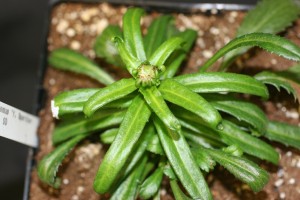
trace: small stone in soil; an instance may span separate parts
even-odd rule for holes
[[[296,165],[297,168],[300,168],[300,161],[299,159]]]
[[[299,113],[295,111],[286,111],[285,114],[287,118],[298,119],[299,117]]]
[[[86,22],[90,21],[92,17],[98,14],[98,9],[94,8],[90,8],[92,9],[85,10],[80,13],[80,17],[82,21]]]
[[[284,105],[281,109],[282,112],[286,112],[287,110],[287,109]]]
[[[77,189],[77,193],[80,194],[86,189],[82,186],[79,186]]]
[[[71,49],[75,50],[79,50],[81,46],[81,45],[78,41],[74,40],[76,41],[72,41],[70,45]]]
[[[211,27],[210,29],[210,33],[214,35],[219,35],[220,34],[220,30],[219,29],[215,27]]]
[[[271,59],[271,64],[276,65],[278,63],[276,59]]]
[[[69,22],[63,19],[59,21],[57,27],[56,28],[57,32],[61,33],[61,34],[65,32],[65,31],[69,26]]]
[[[238,16],[238,12],[234,11],[232,11],[231,13],[230,11],[230,16],[234,18],[236,18]]]
[[[67,185],[68,183],[69,185],[69,180],[67,179],[63,179],[63,184]]]
[[[290,178],[288,182],[288,183],[292,185],[296,183],[294,182],[296,182],[294,178]]]
[[[167,194],[167,191],[165,189],[161,189],[160,194],[163,196]]]
[[[51,86],[55,85],[56,81],[56,80],[52,78],[52,79],[49,80],[49,85]]]
[[[284,174],[284,170],[283,169],[279,169],[277,173],[278,178],[279,177],[282,177]]]
[[[284,192],[281,192],[280,195],[280,199],[285,199],[286,195]]]
[[[212,52],[208,50],[204,50],[202,53],[205,58],[209,58],[214,54]]]
[[[287,157],[291,157],[292,156],[292,152],[290,151],[289,150],[286,154]]]
[[[282,179],[278,179],[274,184],[275,187],[280,187],[284,182],[284,180]]]
[[[79,199],[78,195],[73,195],[71,198],[71,200],[79,200]]]
[[[80,177],[83,178],[85,178],[85,173],[81,172],[83,173],[80,173]]]
[[[74,37],[76,34],[75,30],[72,28],[68,28],[66,31],[66,35],[69,37]]]

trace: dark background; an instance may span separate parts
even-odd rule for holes
[[[37,72],[42,40],[43,26],[43,22],[45,18],[47,0],[12,0],[4,1],[0,1],[0,101],[33,114],[33,104],[35,101],[37,77]],[[25,173],[26,160],[28,148],[24,145],[0,137],[0,200],[18,200],[22,199]]]
[[[45,28],[44,23],[46,20],[46,15],[48,0],[4,0],[0,2],[0,101],[30,113],[34,113],[34,105],[36,101],[36,95],[37,91],[39,59],[41,55],[44,32]],[[26,160],[28,148],[23,145],[0,137],[0,200],[17,200],[22,199],[24,183]],[[256,2],[256,0],[243,1],[243,3],[251,2]],[[231,1],[218,1],[220,2],[229,2]],[[237,0],[233,0],[233,2],[240,2]],[[215,0],[211,2],[216,2]]]

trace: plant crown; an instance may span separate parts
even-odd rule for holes
[[[49,57],[50,64],[54,67],[88,75],[107,87],[79,89],[60,93],[52,100],[52,109],[57,117],[64,121],[56,126],[53,135],[53,144],[57,147],[38,164],[38,175],[42,181],[56,188],[60,186],[60,179],[56,177],[59,166],[70,150],[81,141],[92,134],[100,134],[100,140],[110,146],[101,163],[94,181],[94,190],[100,194],[111,193],[111,199],[134,199],[138,196],[145,199],[152,198],[159,199],[160,186],[164,175],[168,177],[175,199],[213,199],[204,177],[205,173],[211,171],[217,163],[223,166],[237,178],[246,183],[256,192],[261,190],[268,181],[268,173],[248,157],[252,156],[277,165],[280,155],[263,138],[276,141],[300,149],[300,136],[299,127],[269,120],[258,106],[244,99],[242,94],[252,95],[267,99],[269,95],[267,84],[286,90],[299,100],[299,65],[280,72],[264,71],[252,77],[247,75],[225,72],[237,56],[243,53],[250,47],[257,46],[287,59],[300,61],[300,48],[286,39],[275,35],[276,32],[284,30],[298,15],[299,11],[292,1],[264,0],[253,10],[247,16],[238,32],[238,36],[222,48],[214,55],[196,73],[175,76],[181,64],[192,47],[197,35],[196,31],[188,29],[182,32],[178,31],[173,24],[173,17],[166,14],[155,19],[150,26],[146,35],[141,35],[140,20],[145,11],[141,8],[129,8],[123,18],[123,29],[110,24],[97,39],[94,48],[97,55],[110,63],[127,69],[133,77],[116,81],[95,63],[77,52],[64,48],[54,50]],[[211,66],[222,56],[226,56],[218,71],[212,71]],[[266,8],[271,9],[275,6],[280,14],[273,12],[269,13],[264,11]],[[271,23],[277,19],[281,23]],[[179,184],[185,188],[184,193]]]

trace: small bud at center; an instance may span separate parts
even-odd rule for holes
[[[137,75],[136,80],[137,86],[148,87],[156,85],[159,85],[159,78],[158,80],[159,69],[155,66],[148,64],[143,64],[139,66],[137,70]]]

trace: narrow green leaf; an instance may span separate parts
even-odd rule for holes
[[[174,180],[178,180],[178,179],[175,173],[172,168],[172,167],[168,162],[164,167],[163,174],[164,172],[164,176],[165,174],[169,179]]]
[[[239,100],[228,95],[219,95],[213,94],[215,95],[209,94],[211,95],[204,95],[203,97],[213,106],[218,110],[226,113],[238,119],[238,120],[243,121],[249,124],[256,130],[255,132],[261,135],[265,134],[267,123],[268,125],[268,120],[266,116],[262,110],[257,106],[255,104],[240,100]]]
[[[98,131],[102,129],[112,127],[118,125],[122,122],[125,113],[124,111],[120,111],[116,112],[113,110],[106,110],[96,114],[89,118],[84,118],[86,117],[81,116],[77,118],[69,120],[67,120],[60,124],[55,127],[52,137],[52,140],[55,145],[75,136],[90,132],[93,133],[93,132]]]
[[[132,101],[137,94],[137,92],[134,92],[121,98],[113,101],[107,104],[102,108],[104,109],[122,109],[127,108],[131,105]]]
[[[100,90],[99,88],[86,88],[82,89],[77,89],[69,91],[66,91],[59,94],[54,98],[55,104],[55,106],[58,106],[65,103],[81,102],[85,102],[86,101],[94,94]]]
[[[142,61],[139,60],[130,52],[128,50],[123,39],[120,37],[115,37],[113,40],[118,50],[122,60],[130,74],[134,76],[134,74],[133,72],[141,65]]]
[[[183,193],[181,189],[178,185],[176,180],[171,180],[170,183],[173,194],[176,200],[192,200],[192,199],[188,197]]]
[[[178,37],[172,37],[159,46],[151,56],[149,59],[150,64],[155,66],[159,66],[164,65],[165,62],[173,52],[177,49],[181,48],[181,46],[184,41],[182,38]]]
[[[194,113],[200,117],[206,122],[214,128],[216,128],[220,124],[222,119],[220,115],[216,109],[212,106],[203,98],[199,95],[193,92],[186,87],[175,81],[171,79],[167,79],[163,81],[162,80],[159,90],[161,93],[164,99],[184,108]]]
[[[270,121],[268,125],[266,134],[264,136],[269,139],[273,141],[276,141],[285,144],[285,145],[294,147],[300,149],[300,128],[299,126],[295,126],[284,123],[272,121]]]
[[[201,119],[188,111],[184,111],[184,109],[172,108],[172,110],[177,117],[184,120],[189,123],[182,123],[182,120],[180,121],[183,127],[191,128],[194,132],[199,133],[203,135],[215,136],[215,138],[221,138],[223,142],[229,145],[236,145],[240,148],[246,153],[271,162],[277,164],[279,159],[279,155],[272,146],[266,143],[260,139],[253,136],[243,131],[236,125],[224,119],[222,123],[223,127],[223,131],[218,131],[211,128],[201,121]],[[190,124],[187,127],[186,124]],[[213,139],[217,141],[219,140]]]
[[[142,184],[140,188],[140,194],[139,194],[142,199],[148,199],[154,196],[158,191],[162,181],[163,175],[163,167],[158,167]]]
[[[229,154],[219,150],[207,149],[204,150],[215,160],[223,166],[235,176],[235,177],[248,184],[254,192],[258,192],[263,189],[263,188],[268,182],[269,177],[268,173],[253,162],[247,159],[241,157],[233,156]]]
[[[165,155],[164,151],[161,145],[159,138],[157,134],[156,134],[152,135],[152,136],[149,142],[147,147],[147,151],[151,152],[152,153],[161,155]]]
[[[51,103],[51,107],[53,116],[54,117],[58,119],[62,117],[69,116],[83,112],[83,109],[84,105],[89,98],[97,92],[101,90],[102,89],[76,89],[71,91],[63,92],[56,96]],[[133,93],[121,98],[113,101],[107,104],[102,108],[105,109],[121,109],[128,108],[130,105],[134,96],[137,94]]]
[[[142,180],[146,180],[145,179],[149,173],[153,171],[153,170],[156,166],[158,161],[155,159],[150,159],[146,164],[145,168],[144,169],[143,175],[142,176]]]
[[[200,146],[198,145],[203,146],[208,148],[217,147],[223,147],[224,143],[221,139],[219,135],[216,131],[216,130],[209,127],[207,125],[201,118],[191,112],[186,110],[179,107],[172,107],[172,110],[175,115],[179,120],[183,128],[183,133],[186,138],[193,147],[195,145]]]
[[[180,49],[174,52],[167,60],[165,64],[166,65],[166,69],[164,73],[161,76],[162,79],[170,78],[174,76],[176,73],[178,69],[186,57],[188,52],[189,52],[193,45],[197,37],[197,32],[193,30],[189,29],[188,29],[183,32],[179,33],[177,36],[182,38],[184,40],[184,44],[182,45],[182,49]]]
[[[137,196],[139,184],[140,184],[142,175],[147,161],[147,157],[145,156],[144,156],[133,171],[131,173],[118,187],[116,191],[114,192],[110,198],[112,200],[118,200],[122,199],[131,200],[135,200]]]
[[[178,178],[189,194],[193,199],[202,199],[208,200],[212,198],[210,191],[203,176],[198,167],[194,159],[189,147],[184,138],[181,134],[178,140],[173,140],[168,133],[169,131],[159,118],[155,117],[154,119],[154,123],[160,139],[162,145],[167,156],[168,160],[172,166],[172,167]]]
[[[300,88],[300,85],[299,85],[291,80],[289,80],[289,79],[279,75],[280,74],[270,72],[268,71],[264,71],[260,73],[255,75],[255,78],[265,84],[269,84],[273,86],[279,91],[281,86],[283,88],[287,91],[287,92],[293,95],[295,99],[300,99],[300,94],[297,93],[297,88]]]
[[[198,133],[198,131],[196,131],[200,128],[197,126],[196,127],[197,124],[202,125],[207,125],[207,123],[200,117],[190,111],[187,110],[183,108],[173,104],[174,105],[170,105],[170,107],[172,111],[175,115],[177,117],[180,119],[180,122],[182,125],[184,127]],[[184,119],[185,123],[181,120]]]
[[[141,17],[144,13],[144,10],[140,8],[129,8],[123,17],[123,33],[126,46],[129,51],[137,58],[142,62],[146,60],[146,56],[144,48],[141,30],[140,25],[140,21]]]
[[[242,35],[251,33],[256,32],[270,33],[275,34],[284,30],[291,25],[294,20],[296,20],[299,14],[299,8],[295,4],[293,0],[263,0],[258,3],[253,10],[249,11],[237,31],[237,37]],[[226,69],[231,62],[238,56],[246,52],[250,47],[243,47],[245,48],[240,48],[232,51],[226,55],[222,64],[222,68]]]
[[[132,78],[128,79],[123,79],[116,82],[100,90],[92,96],[89,99],[85,104],[83,108],[83,112],[84,112],[86,116],[91,116],[94,112],[102,107],[107,104],[115,100],[122,98],[136,90],[135,80]]]
[[[114,25],[108,25],[103,31],[96,39],[96,40],[94,44],[94,50],[97,56],[101,58],[103,58],[109,63],[113,65],[121,67],[125,67],[124,63],[123,63],[118,51],[118,50],[112,40],[113,38],[117,37],[121,37],[123,36],[121,30],[118,26]]]
[[[130,155],[128,160],[127,161],[128,164],[124,170],[124,175],[126,176],[134,167],[139,161],[143,155],[144,155],[148,145],[153,135],[155,135],[155,129],[153,125],[149,125],[149,123],[144,129],[142,134],[139,140],[135,145],[136,146],[133,151],[132,154],[133,155]]]
[[[206,172],[208,172],[213,169],[216,164],[216,163],[209,154],[205,151],[204,152],[204,148],[200,147],[196,147],[198,148],[192,148],[191,151],[194,157],[196,162],[200,168],[201,169]]]
[[[94,183],[94,188],[97,193],[106,193],[117,179],[120,172],[125,164],[128,157],[131,154],[135,144],[140,137],[145,125],[149,119],[151,112],[146,103],[141,96],[138,95],[133,101],[131,105],[128,109],[124,117],[119,129],[117,136],[103,159],[96,176]]]
[[[61,48],[53,51],[51,53],[48,59],[50,65],[56,68],[73,72],[86,75],[106,85],[108,85],[114,82],[114,79],[106,72],[100,68],[93,62],[81,54],[72,50],[65,48]]]
[[[153,53],[168,37],[168,31],[172,23],[173,26],[173,17],[170,15],[162,15],[154,20],[151,24],[148,29],[148,31],[144,38],[144,44],[147,58],[149,58]]]
[[[223,142],[221,141],[220,140],[217,135],[213,134],[211,134],[211,131],[205,132],[204,132],[201,130],[199,130],[196,132],[186,129],[182,129],[182,132],[185,137],[190,145],[193,146],[202,146],[208,148],[216,147],[220,147],[224,146]],[[187,122],[179,121],[181,122],[186,123],[181,125],[184,127]],[[199,129],[204,129],[205,128],[201,128]],[[218,139],[215,139],[216,138]]]
[[[58,169],[66,155],[73,149],[75,145],[87,136],[89,134],[84,134],[86,135],[81,135],[77,136],[55,148],[55,149],[41,160],[38,165],[38,175],[40,179],[41,180],[51,186],[55,188],[59,187],[61,183],[60,179],[56,177]]]
[[[234,92],[250,94],[260,96],[264,98],[268,98],[269,94],[266,86],[259,81],[249,76],[245,75],[232,73],[216,72],[202,72],[204,73],[199,73],[183,75],[175,77],[174,79],[187,87],[191,90],[198,93],[206,93],[229,92]]]
[[[173,131],[170,132],[173,139],[177,139],[178,137],[178,133],[180,130],[180,123],[170,110],[164,100],[159,91],[156,87],[152,87],[148,88],[140,88],[140,91],[143,95],[147,103],[158,117]]]
[[[300,48],[296,45],[290,41],[284,38],[274,35],[266,33],[251,33],[236,38],[232,40],[211,57],[200,69],[201,72],[208,71],[206,70],[219,59],[229,52],[233,50],[241,47],[250,46],[250,47],[257,46],[269,52],[276,54],[285,58],[288,59],[296,61],[300,61]]]
[[[230,145],[236,145],[245,152],[256,157],[269,161],[275,164],[278,164],[279,156],[279,155],[273,147],[260,139],[252,136],[252,135],[246,133],[239,128],[239,127],[232,123],[228,121],[224,120],[223,123],[224,128],[222,131],[218,131],[224,142]]]
[[[83,108],[84,103],[93,95],[101,89],[91,88],[87,88],[85,89],[77,89],[70,91],[63,92],[59,94],[55,97],[51,103],[53,105],[51,105],[53,116],[54,117],[58,119],[60,117],[66,114],[81,112]]]
[[[111,128],[113,129],[109,129],[100,134],[100,139],[102,143],[107,144],[111,144],[115,138],[118,132],[118,128]]]
[[[296,5],[293,0],[284,0],[286,1],[278,0],[263,0],[258,3],[254,9],[248,12],[237,32],[237,36],[239,36],[250,33],[255,32],[273,33],[274,34],[279,32],[285,30],[285,28],[291,25],[294,20],[296,20],[299,14],[299,9]]]

